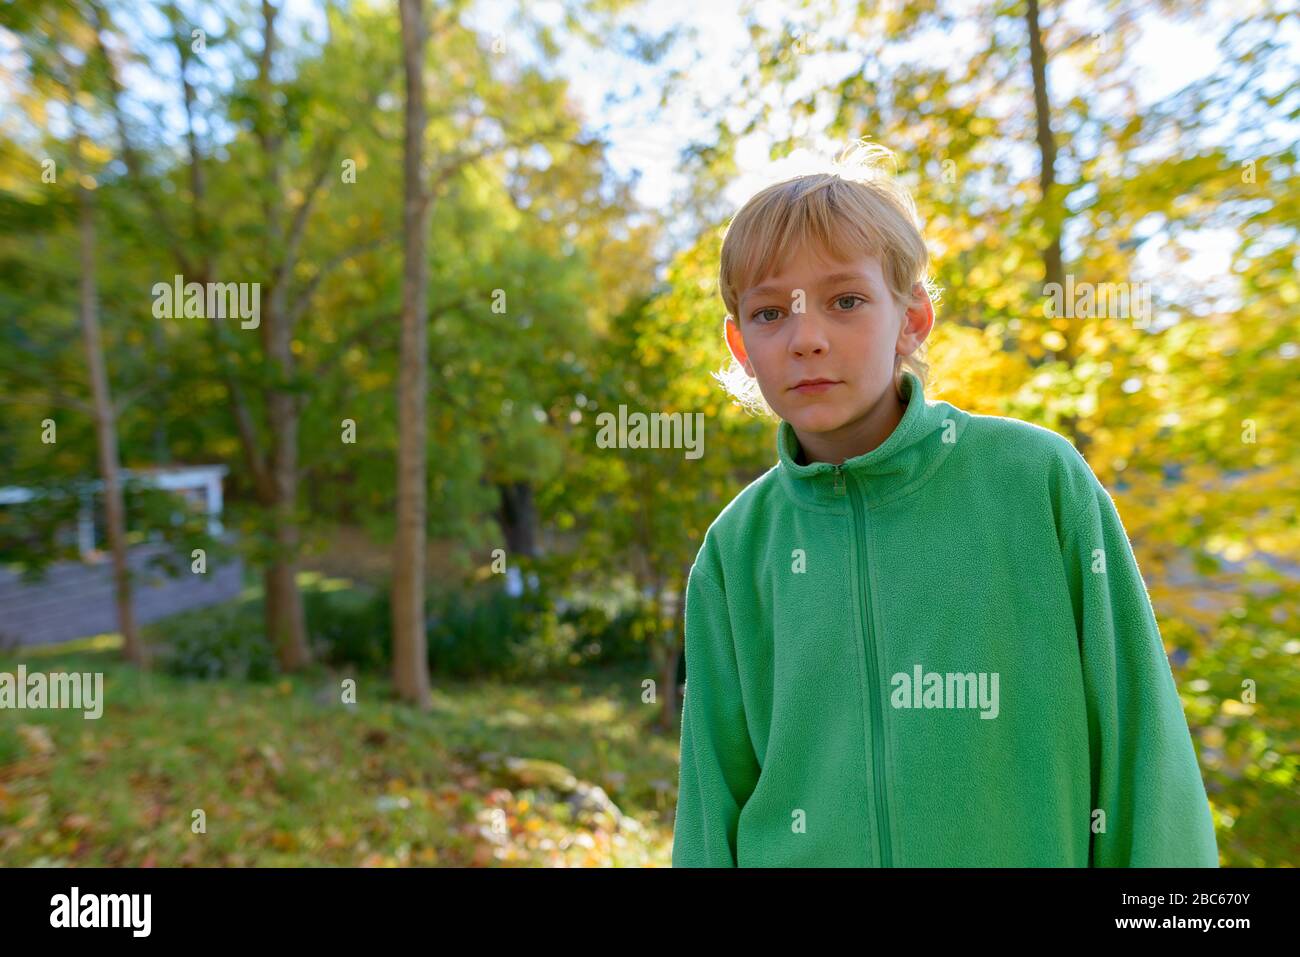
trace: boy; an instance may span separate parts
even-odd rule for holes
[[[927,254],[907,192],[871,167],[883,149],[862,145],[833,172],[790,179],[759,192],[735,215],[723,243],[720,276],[733,369],[722,379],[744,403],[778,415],[776,465],[738,494],[710,525],[689,576],[685,610],[686,670],[673,866],[1218,866],[1214,828],[1195,753],[1145,587],[1112,499],[1077,451],[1062,435],[1016,419],[978,415],[926,398],[922,347],[935,320],[926,280]]]

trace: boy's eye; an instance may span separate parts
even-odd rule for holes
[[[768,323],[775,322],[780,316],[781,310],[776,307],[765,307],[754,312],[752,318],[762,323]],[[849,311],[855,308],[858,302],[866,303],[868,300],[864,297],[854,294],[848,294],[838,297],[833,301],[845,311]],[[767,313],[774,314],[764,320]]]

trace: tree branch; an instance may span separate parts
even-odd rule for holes
[[[30,397],[17,397],[0,395],[0,403],[6,404],[35,406],[46,405],[71,409],[92,416],[94,415],[94,409],[89,403],[61,393],[51,393],[43,395]]]
[[[145,187],[142,165],[128,133],[124,114],[121,104],[122,87],[117,72],[117,67],[108,49],[104,36],[111,24],[101,4],[96,0],[89,0],[95,22],[95,38],[97,48],[104,61],[105,71],[110,93],[109,102],[121,146],[122,155],[132,183],[140,194],[151,214],[158,229],[166,238],[184,272],[192,273],[192,265],[185,253],[177,235],[156,195]]]
[[[503,150],[544,142],[552,138],[561,137],[568,124],[557,123],[547,130],[541,131],[532,131],[528,134],[496,144],[489,144],[477,150],[455,157],[451,162],[442,164],[435,168],[430,192],[433,193],[439,186],[464,167]],[[431,201],[431,196],[426,198],[426,202]]]
[[[294,325],[306,310],[316,290],[327,275],[339,266],[361,254],[393,240],[394,236],[384,236],[355,245],[333,257],[320,267],[303,288],[293,295],[294,301],[288,315],[289,324]]]

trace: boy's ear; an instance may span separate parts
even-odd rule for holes
[[[731,316],[727,315],[724,321],[724,334],[728,347],[736,361],[743,366],[748,375],[753,376],[754,372],[749,362],[742,336],[737,323]]]
[[[925,341],[933,327],[934,315],[933,305],[923,284],[918,282],[913,285],[913,298],[904,314],[897,345],[897,351],[900,356],[909,355],[920,347]]]

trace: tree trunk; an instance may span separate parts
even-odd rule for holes
[[[428,287],[427,235],[432,204],[423,147],[427,119],[423,69],[427,36],[422,0],[399,0],[405,77],[404,205],[403,209],[404,257],[398,399],[399,433],[397,489],[397,522],[392,593],[393,646],[393,681],[399,697],[425,710],[431,706],[425,632],[424,597],[426,554],[427,445]]]
[[[271,444],[271,487],[273,498],[269,503],[272,528],[273,554],[264,572],[267,628],[281,667],[287,671],[299,670],[311,663],[302,600],[296,581],[299,540],[297,508],[298,477],[298,438],[299,412],[295,395],[278,384],[269,391],[267,408]],[[293,375],[292,337],[286,313],[282,286],[272,287],[263,323],[267,329],[267,352],[279,375],[287,379]]]
[[[508,554],[512,556],[538,557],[539,543],[537,514],[532,484],[526,480],[508,483],[498,483],[500,498],[499,520],[506,540]]]
[[[264,353],[275,374],[275,381],[266,388],[266,415],[270,446],[265,479],[260,498],[268,512],[273,550],[264,572],[266,627],[282,670],[293,672],[311,663],[301,595],[296,582],[299,540],[297,505],[299,401],[290,384],[294,376],[293,333],[288,296],[294,253],[307,217],[295,218],[287,233],[284,227],[284,209],[280,206],[283,135],[275,133],[271,118],[272,64],[276,42],[275,22],[280,9],[263,0],[263,44],[257,74],[259,110],[254,130],[261,148],[268,188],[263,190],[263,209],[273,268],[259,327]]]
[[[1051,106],[1046,76],[1047,60],[1040,29],[1038,0],[1028,0],[1026,13],[1035,106],[1036,138],[1040,154],[1040,209],[1048,228],[1048,240],[1042,251],[1045,284],[1056,284],[1063,289],[1065,280],[1061,242],[1062,224],[1068,211],[1058,201],[1053,191],[1056,184],[1055,163],[1057,152],[1051,121]],[[1057,352],[1057,357],[1069,366],[1074,366],[1080,323],[1079,316],[1067,318],[1067,329],[1061,330],[1065,340],[1065,346]],[[1082,454],[1089,438],[1080,428],[1077,415],[1069,414],[1063,421],[1076,447]]]
[[[125,511],[120,477],[115,415],[101,337],[97,308],[97,282],[95,270],[95,226],[92,193],[82,184],[81,153],[81,135],[78,129],[75,144],[78,207],[79,211],[80,302],[80,320],[92,390],[99,469],[103,487],[108,542],[110,546],[118,624],[124,640],[123,650],[125,659],[141,667],[149,664],[148,652],[137,631],[133,607],[125,528]]]
[[[690,568],[689,564],[681,575],[672,608],[668,616],[669,630],[664,636],[666,653],[661,675],[661,681],[664,688],[662,707],[659,722],[661,728],[667,731],[673,729],[680,713],[677,676],[684,647],[684,617],[686,588]]]
[[[284,671],[297,671],[310,664],[310,654],[306,641],[305,619],[301,595],[296,585],[296,563],[273,561],[263,571],[267,627],[277,655],[277,661]],[[293,529],[277,529],[277,534],[283,530],[292,533]]]
[[[1056,147],[1051,122],[1051,109],[1046,77],[1046,54],[1040,31],[1037,0],[1028,0],[1027,13],[1036,125],[1036,138],[1040,153],[1040,191],[1043,215],[1053,218],[1049,224],[1048,241],[1042,252],[1045,270],[1045,282],[1064,284],[1064,279],[1059,218],[1056,211],[1049,208],[1052,190],[1056,183],[1055,172]]]
[[[682,651],[679,643],[674,643],[671,653],[665,662],[661,676],[661,683],[664,690],[662,697],[662,708],[659,719],[659,727],[668,732],[675,727],[680,708],[678,700],[677,675]]]
[[[274,499],[270,506],[270,514],[273,554],[264,572],[267,632],[275,648],[281,668],[290,672],[300,670],[311,663],[302,597],[296,581],[300,539],[298,527],[297,502],[298,478],[297,468],[298,412],[293,395],[277,388],[267,397],[272,448],[272,481]],[[289,375],[288,363],[280,362],[280,367]]]

